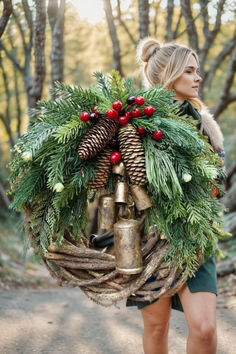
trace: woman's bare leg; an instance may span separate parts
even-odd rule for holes
[[[178,293],[184,310],[184,312],[189,329],[189,334],[187,342],[187,354],[215,354],[217,345],[216,320],[216,296],[214,293],[206,292],[201,292],[191,293],[187,285],[185,284]]]
[[[141,310],[143,318],[144,323],[143,346],[145,354],[168,354],[168,337],[169,323],[171,308],[171,298],[161,298],[156,302],[152,304],[145,307]]]

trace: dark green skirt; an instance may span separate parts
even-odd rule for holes
[[[207,261],[203,263],[201,267],[198,270],[193,277],[187,280],[187,284],[191,292],[209,292],[217,294],[217,286],[216,265],[214,257],[210,257]],[[126,305],[127,307],[132,306],[136,306],[141,309],[159,300],[157,299],[151,302],[147,301],[142,302],[133,300],[127,300]],[[183,308],[180,300],[178,294],[175,294],[172,298],[172,308],[183,312]]]

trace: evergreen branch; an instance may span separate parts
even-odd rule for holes
[[[182,189],[179,183],[178,178],[173,166],[173,157],[169,156],[167,152],[159,149],[158,142],[148,138],[145,138],[144,142],[146,161],[146,168],[147,178],[150,185],[154,188],[155,192],[159,194],[161,192],[169,198],[174,198],[178,195],[182,195]]]
[[[74,140],[79,136],[84,136],[91,127],[91,123],[89,122],[85,124],[76,117],[62,125],[55,131],[54,136],[58,143],[61,144],[65,144],[69,142],[69,140]]]
[[[44,186],[46,182],[46,180],[43,168],[39,166],[35,166],[29,170],[27,174],[23,175],[17,187],[14,191],[15,197],[13,201],[10,206],[11,209],[14,209],[18,211],[22,210],[23,206],[33,198]]]
[[[97,72],[99,71],[95,72],[94,73],[95,78],[96,76],[97,84],[103,94],[106,98],[109,98],[111,94],[111,90],[110,83],[107,77],[101,72]]]

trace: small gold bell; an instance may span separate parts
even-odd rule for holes
[[[118,181],[116,184],[115,197],[115,202],[118,203],[126,203],[126,205],[129,201],[129,194],[128,185],[127,183],[122,181]]]
[[[115,174],[122,175],[120,176],[125,176],[125,166],[123,162],[122,161],[120,162],[119,163],[114,165],[112,169],[112,172]]]
[[[128,204],[120,204],[118,210],[118,218],[121,219],[134,219],[135,217],[135,208],[133,200],[130,194],[128,197]]]
[[[135,185],[131,185],[130,189],[136,208],[140,211],[150,208],[152,206],[152,202],[144,187],[145,186]]]
[[[121,220],[114,224],[114,242],[116,265],[116,269],[125,274],[137,274],[141,272],[143,268],[142,263],[142,255],[140,245],[140,223],[136,220],[131,219],[129,220]]]
[[[115,222],[115,205],[114,196],[110,195],[104,195],[99,198],[98,207],[98,228],[104,230],[108,230],[112,229]]]

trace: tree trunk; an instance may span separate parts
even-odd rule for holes
[[[51,85],[53,86],[55,81],[63,81],[64,63],[64,24],[65,4],[65,0],[61,0],[59,5],[57,0],[49,0],[47,9],[49,21],[51,29],[52,41],[52,46],[50,58],[51,60]]]
[[[32,87],[29,91],[29,108],[35,108],[37,105],[37,101],[41,98],[43,89],[43,85],[45,77],[45,55],[44,51],[45,47],[45,39],[46,17],[46,7],[45,0],[35,0],[36,8],[36,16],[34,28],[34,46],[35,66],[35,70]]]
[[[147,0],[140,0],[138,1],[139,9],[139,25],[140,39],[147,37],[149,34],[149,1]]]
[[[110,0],[103,0],[106,17],[109,29],[109,31],[113,46],[113,52],[114,68],[120,72],[121,76],[123,76],[123,73],[121,63],[120,47],[118,39],[114,22],[114,18],[112,13],[112,9],[111,5]]]
[[[10,201],[6,194],[3,184],[2,184],[0,180],[0,195],[5,209],[8,210],[9,210],[8,208],[10,204]]]
[[[2,14],[0,20],[0,39],[2,35],[3,34],[5,29],[10,16],[12,12],[12,1],[10,0],[3,0],[3,6],[4,6]]]
[[[172,40],[173,38],[172,23],[173,19],[174,7],[174,0],[168,0],[167,7],[167,14],[166,29],[166,33],[165,40],[168,41]]]
[[[2,64],[2,60],[1,55],[0,53],[0,68],[2,73],[3,81],[3,85],[6,97],[7,105],[6,103],[5,113],[0,113],[0,119],[2,122],[4,126],[8,136],[11,148],[13,148],[13,147],[15,143],[11,128],[10,109],[11,100],[11,96],[9,88],[9,81],[7,73]]]

